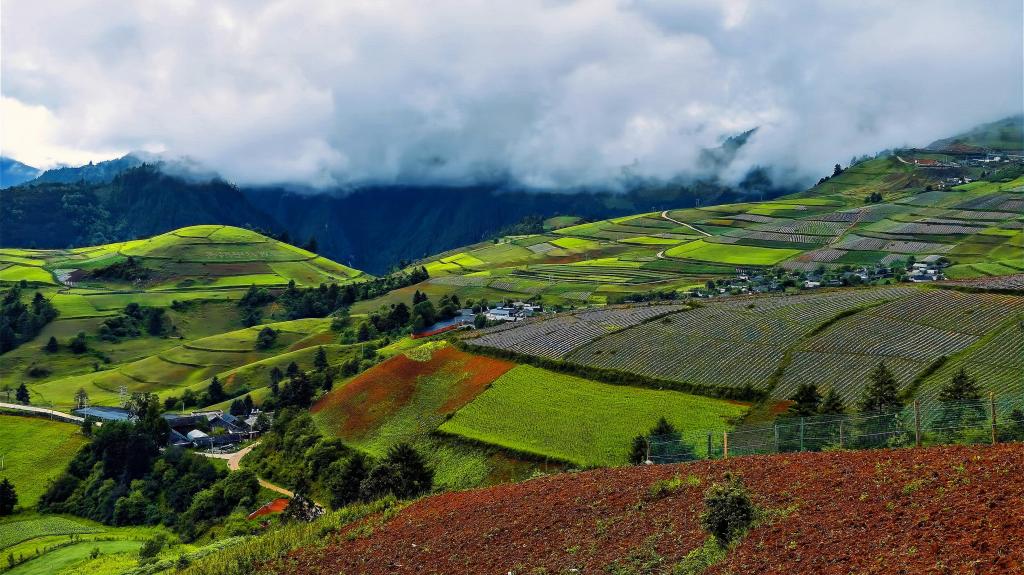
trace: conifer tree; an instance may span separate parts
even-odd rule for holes
[[[868,376],[868,385],[865,387],[859,407],[862,412],[890,410],[901,407],[901,403],[898,396],[898,385],[894,376],[883,361],[878,364]]]

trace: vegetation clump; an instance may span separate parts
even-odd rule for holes
[[[749,492],[740,477],[727,472],[723,477],[723,481],[714,483],[705,493],[704,502],[705,509],[700,518],[702,527],[724,548],[744,534],[752,525],[756,517],[756,509]]]
[[[41,331],[44,326],[55,319],[58,315],[57,308],[39,292],[35,293],[30,303],[26,305],[21,300],[22,291],[20,286],[14,286],[4,292],[3,296],[0,300],[0,354],[14,349],[23,343],[32,339]]]

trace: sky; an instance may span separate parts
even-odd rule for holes
[[[4,0],[0,13],[0,153],[40,168],[108,159],[135,150],[188,158],[240,184],[295,183],[324,188],[386,183],[468,184],[500,180],[548,190],[618,186],[627,175],[658,179],[707,175],[700,153],[745,130],[759,128],[721,178],[738,180],[753,166],[767,167],[780,182],[814,180],[854,156],[903,145],[922,145],[981,123],[1022,112],[1022,13],[1021,0],[895,2],[884,0],[687,1],[441,0],[289,0],[285,1],[153,0],[144,1]]]

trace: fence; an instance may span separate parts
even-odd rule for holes
[[[762,426],[741,426],[726,432],[702,432],[649,437],[647,460],[652,463],[669,463],[700,459],[715,459],[746,455],[837,449],[859,449],[949,444],[994,443],[1009,441],[1024,441],[1024,397],[989,397],[981,400],[929,404],[923,407],[918,401],[901,409],[880,412],[804,417],[780,417],[775,424]]]

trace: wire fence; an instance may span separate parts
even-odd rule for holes
[[[741,426],[729,431],[679,433],[666,436],[650,436],[647,441],[647,462],[652,463],[671,463],[702,459],[717,459],[746,455],[843,449],[862,449],[950,444],[970,444],[1024,441],[1024,397],[990,397],[978,400],[934,403],[924,406],[916,402],[903,408],[879,412],[801,417],[782,415],[773,425]]]

